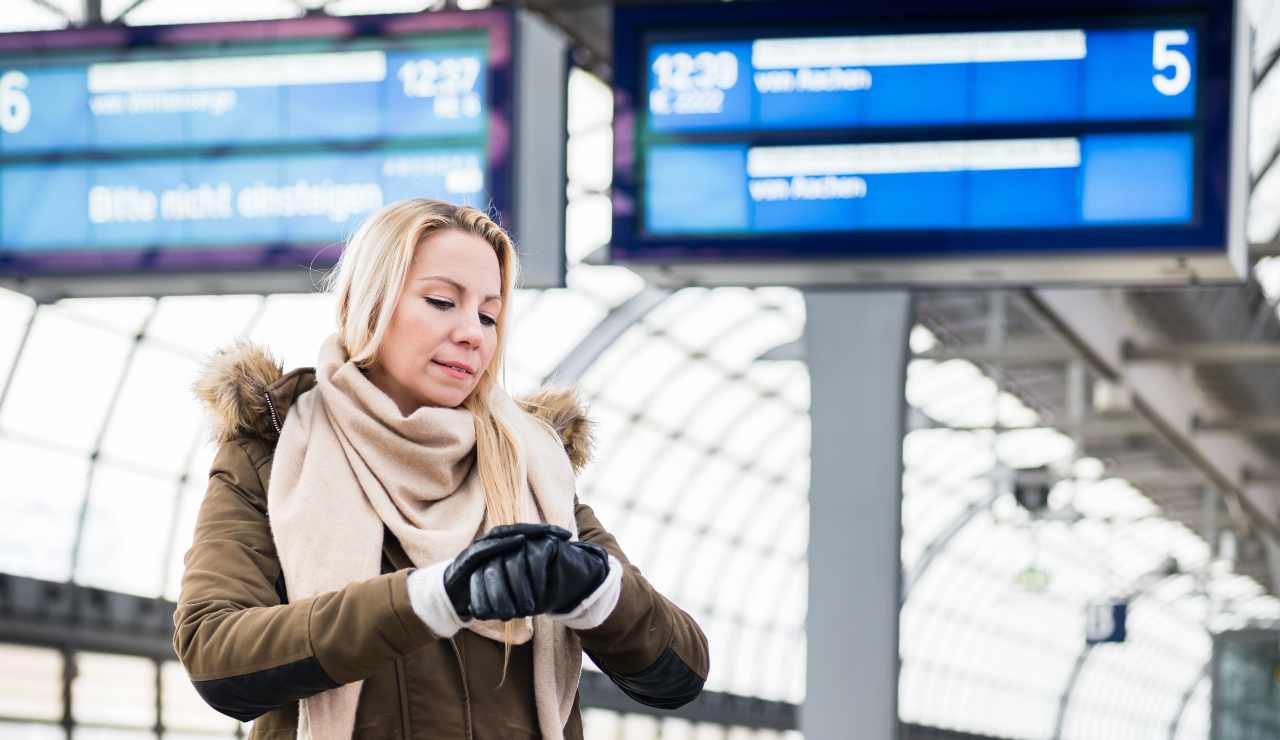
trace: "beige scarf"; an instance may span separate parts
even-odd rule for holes
[[[360,372],[334,334],[323,343],[316,366],[317,386],[299,397],[287,416],[276,449],[268,493],[268,514],[291,600],[333,591],[380,574],[384,523],[418,568],[454,557],[487,529],[482,485],[474,462],[475,436],[473,417],[467,409],[425,406],[404,417],[394,402]],[[495,384],[489,406],[519,440],[523,488],[520,521],[553,523],[575,533],[573,470],[557,434],[522,410]],[[575,633],[545,616],[516,620],[516,644],[533,640],[535,710],[545,739],[562,740],[581,674],[581,645]],[[309,740],[350,740],[362,682],[354,682],[300,701],[300,737]],[[474,622],[469,629],[489,639],[503,640],[503,622]]]

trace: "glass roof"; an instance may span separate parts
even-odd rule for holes
[[[569,80],[568,289],[520,292],[515,304],[505,383],[515,393],[533,390],[553,376],[577,384],[597,426],[597,454],[580,479],[580,492],[655,586],[699,619],[714,648],[709,689],[791,702],[804,699],[809,382],[803,362],[759,360],[763,353],[801,338],[805,321],[802,295],[791,289],[686,289],[672,293],[647,312],[628,302],[648,287],[632,271],[581,262],[610,238],[611,93],[605,84],[577,70]],[[1168,519],[1132,485],[1097,469],[1055,489],[1051,501],[1071,519],[1032,522],[1004,488],[1006,470],[1070,461],[1076,453],[1071,438],[1050,428],[1003,432],[925,429],[909,433],[904,445],[900,714],[904,721],[999,736],[1085,738],[1148,736],[1204,737],[1207,731],[1209,631],[1280,616],[1280,603],[1252,580],[1232,574],[1197,534]],[[214,450],[189,388],[204,355],[242,336],[268,346],[287,368],[310,364],[333,319],[332,299],[321,294],[68,300],[38,307],[27,297],[0,290],[0,467],[7,475],[0,520],[23,524],[0,529],[0,572],[173,599]],[[907,401],[930,418],[953,427],[1036,426],[1036,414],[966,361],[916,361],[909,366]],[[244,0],[197,4],[176,0],[149,0],[128,13],[130,24],[295,16],[302,10],[289,0]],[[100,676],[150,670],[111,655],[81,662],[81,681],[105,724],[131,725],[126,707],[150,699],[120,695]],[[1129,642],[1085,650],[1084,606],[1091,600],[1130,595]],[[1254,96],[1254,170],[1280,136],[1280,85],[1266,80]],[[1280,170],[1272,169],[1255,192],[1250,233],[1264,241],[1280,229],[1280,208],[1263,207],[1280,194]],[[9,0],[0,30],[58,27],[67,22],[37,3]],[[659,722],[590,710],[587,725],[612,736],[653,737]],[[582,356],[607,321],[624,322],[624,331],[575,378],[557,374]],[[1267,2],[1251,2],[1259,49],[1280,47],[1280,14]],[[429,3],[342,1],[331,6],[345,12],[420,9]],[[43,652],[21,653],[33,676],[58,673]],[[661,728],[662,737],[702,737],[694,726],[674,720]],[[1259,276],[1280,295],[1280,268],[1264,261]],[[164,686],[185,684],[169,665],[162,670]],[[1173,557],[1180,574],[1150,578]],[[923,350],[934,340],[918,327],[912,345]],[[109,18],[132,3],[108,0],[103,7]]]

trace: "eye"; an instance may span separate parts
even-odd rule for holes
[[[491,327],[496,325],[496,319],[493,317],[484,314],[480,314],[480,320],[483,326]]]
[[[445,311],[454,307],[454,305],[451,301],[429,297],[425,298],[426,302],[438,310]]]

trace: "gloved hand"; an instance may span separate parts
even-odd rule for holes
[[[522,550],[524,545],[524,537],[517,533],[498,534],[496,537],[492,531],[483,537],[476,540],[453,559],[443,573],[444,588],[450,602],[459,618],[465,620],[472,617],[471,607],[472,599],[471,586],[473,577],[490,561],[504,554]]]
[[[510,549],[503,545],[499,552],[472,573],[470,587],[470,614],[477,619],[510,619],[544,613],[561,614],[571,612],[604,582],[609,572],[609,559],[606,551],[598,545],[570,540],[571,534],[562,528],[545,524],[517,524],[496,527],[478,540],[476,544],[484,542],[507,543],[513,536],[523,539],[523,547]]]

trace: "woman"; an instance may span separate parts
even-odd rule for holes
[[[577,688],[583,651],[636,701],[669,709],[685,704],[699,694],[708,670],[707,642],[696,622],[652,588],[574,491],[574,475],[587,460],[588,423],[571,394],[549,390],[517,404],[498,385],[507,316],[519,266],[510,238],[482,212],[421,198],[393,204],[372,215],[351,239],[329,283],[337,298],[337,332],[322,345],[316,366],[285,373],[263,349],[242,342],[215,355],[194,387],[214,417],[218,450],[185,569],[175,621],[174,647],[199,693],[217,710],[244,721],[255,719],[252,738],[473,738],[583,738]]]

